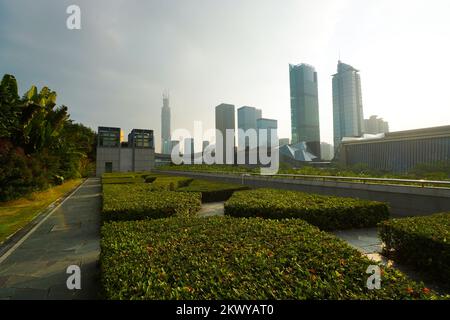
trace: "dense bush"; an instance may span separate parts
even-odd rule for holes
[[[80,124],[75,124],[69,117],[67,106],[56,107],[56,93],[45,86],[39,92],[34,85],[21,97],[19,97],[17,82],[13,76],[5,75],[0,84],[0,201],[10,200],[27,194],[33,191],[44,189],[50,185],[60,184],[67,179],[76,178],[89,173],[90,164],[95,158],[95,133],[90,129]]]
[[[301,220],[273,220],[250,218],[213,217],[209,218],[171,218],[146,221],[112,222],[104,225],[101,232],[101,254],[100,259],[102,284],[106,298],[111,299],[399,299],[428,298],[435,295],[420,284],[412,282],[398,271],[382,267],[381,290],[368,290],[366,283],[369,276],[365,270],[375,263],[364,257],[360,253],[332,235],[321,231]]]
[[[402,262],[413,265],[440,280],[445,282],[445,286],[450,286],[450,213],[443,213],[429,216],[394,219],[382,222],[379,226],[379,234],[385,245],[386,253],[395,259]]]
[[[285,218],[300,218],[324,230],[345,229],[376,226],[378,222],[385,220],[389,217],[389,213],[387,205],[379,202],[347,198],[317,195],[293,191],[266,189],[255,189],[255,190],[235,192],[231,198],[225,204],[225,214],[238,217],[259,217],[280,219]]]
[[[137,220],[158,218],[162,218],[172,216],[187,216],[194,215],[201,208],[201,195],[198,193],[185,193],[166,191],[152,191],[151,184],[139,183],[141,184],[103,184],[103,204],[102,217],[104,221],[115,220]]]
[[[201,192],[202,196],[202,203],[221,201],[225,201],[229,199],[232,195],[234,191],[245,190],[250,189],[246,186],[235,184],[225,183],[212,181],[202,180],[198,180],[196,179],[189,184],[189,186],[180,188],[179,187],[178,191],[192,192]]]

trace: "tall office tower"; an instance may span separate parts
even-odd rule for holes
[[[337,73],[333,75],[332,83],[333,97],[333,114],[334,136],[334,147],[336,151],[340,144],[343,137],[361,137],[364,130],[364,124],[362,99],[361,90],[361,83],[359,71],[351,66],[338,61]]]
[[[262,135],[261,140],[258,141],[258,147],[266,147],[271,148],[272,135],[275,133],[270,129],[277,129],[277,120],[271,119],[261,118],[257,120],[258,139],[260,139],[260,131],[261,129],[265,129],[267,130],[266,135]],[[278,136],[274,136],[273,139],[278,142]]]
[[[227,140],[226,133],[227,129],[235,131],[235,105],[223,103],[215,107],[215,123],[216,129],[222,134],[223,142],[223,150],[222,148],[223,156],[223,163],[228,163],[231,161],[234,163],[234,149],[235,143],[234,132],[233,135],[232,141],[228,142]],[[233,146],[232,150],[227,151],[227,143],[229,143]],[[216,138],[216,148],[219,148],[218,136]],[[226,160],[228,158],[228,162]],[[232,154],[229,153],[232,152]]]
[[[317,73],[313,66],[305,64],[293,65],[289,64],[290,86],[291,116],[291,143],[294,144],[301,142],[305,142],[311,153],[320,158],[320,132],[319,115],[318,88]]]
[[[257,119],[262,118],[262,113],[261,109],[257,109],[253,107],[247,106],[243,106],[237,110],[238,120],[238,129],[242,129],[242,130],[246,131],[253,128],[256,132],[257,126]],[[238,145],[247,148],[249,144],[249,142],[242,133],[238,133]]]
[[[388,122],[384,121],[382,118],[378,118],[375,114],[368,119],[364,119],[364,133],[371,134],[389,133],[389,127]]]
[[[169,96],[165,94],[163,96],[163,105],[161,113],[161,153],[164,154],[170,154],[171,152],[171,113],[169,105]]]

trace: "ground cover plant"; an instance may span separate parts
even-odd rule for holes
[[[400,271],[387,267],[382,267],[381,290],[371,290],[367,289],[367,268],[375,263],[362,255],[343,241],[299,219],[291,220],[274,220],[254,218],[213,217],[209,218],[171,218],[146,221],[113,222],[103,225],[101,232],[101,252],[100,259],[102,287],[106,298],[111,299],[390,299],[421,299],[436,298],[435,294],[421,284],[410,281]]]
[[[231,198],[225,203],[225,214],[230,216],[241,217],[258,217],[278,219],[287,218],[300,218],[324,230],[349,229],[353,228],[372,227],[376,226],[379,222],[389,218],[389,212],[388,207],[385,203],[348,198],[318,195],[293,191],[269,189],[254,189],[256,190],[242,191],[235,192]]]
[[[178,191],[193,192],[201,192],[202,196],[202,202],[204,203],[211,202],[226,201],[232,196],[233,192],[241,190],[245,190],[249,189],[249,187],[237,184],[233,184],[213,181],[194,179],[188,186],[184,187],[178,189]]]
[[[140,183],[134,184],[103,184],[103,200],[102,217],[104,221],[115,220],[135,220],[161,218],[172,216],[192,216],[201,208],[201,193],[184,193],[172,191],[153,191],[152,184]]]
[[[379,234],[385,245],[386,254],[401,262],[412,265],[437,279],[441,280],[445,286],[450,287],[450,213],[442,213],[429,216],[414,217],[398,219],[394,219],[382,222],[379,226]]]

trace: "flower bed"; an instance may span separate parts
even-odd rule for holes
[[[346,229],[368,227],[375,227],[379,222],[389,218],[389,210],[386,204],[379,202],[347,198],[318,195],[292,191],[269,189],[255,189],[255,190],[235,192],[231,198],[225,204],[225,214],[238,217],[259,217],[280,219],[285,218],[300,218],[324,230]]]

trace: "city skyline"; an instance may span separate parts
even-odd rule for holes
[[[289,83],[287,65],[294,62],[307,62],[314,65],[318,74],[321,141],[333,142],[331,76],[338,58],[358,67],[363,75],[362,89],[365,115],[376,114],[390,121],[390,131],[447,125],[450,118],[450,93],[446,88],[446,77],[450,70],[450,50],[446,40],[450,35],[450,27],[446,21],[446,13],[450,8],[448,1],[379,1],[289,1],[245,2],[231,1],[224,3],[206,1],[196,4],[159,1],[139,3],[131,1],[99,2],[78,1],[82,14],[82,30],[70,31],[65,26],[67,1],[11,2],[0,0],[0,56],[3,62],[0,72],[17,76],[21,95],[31,84],[46,85],[59,93],[58,100],[70,108],[72,118],[95,129],[98,125],[121,126],[127,131],[135,127],[152,128],[155,132],[156,149],[160,150],[161,138],[160,109],[161,92],[168,87],[171,91],[172,127],[192,129],[194,120],[202,120],[205,127],[214,128],[213,106],[231,100],[236,106],[251,105],[263,109],[265,117],[278,119],[280,138],[290,137],[290,118]],[[386,77],[387,70],[395,70],[395,76]],[[33,52],[33,59],[28,59],[24,52]],[[125,120],[122,112],[124,108],[128,111]],[[426,104],[427,113],[421,112]],[[423,24],[415,23],[419,17]]]

